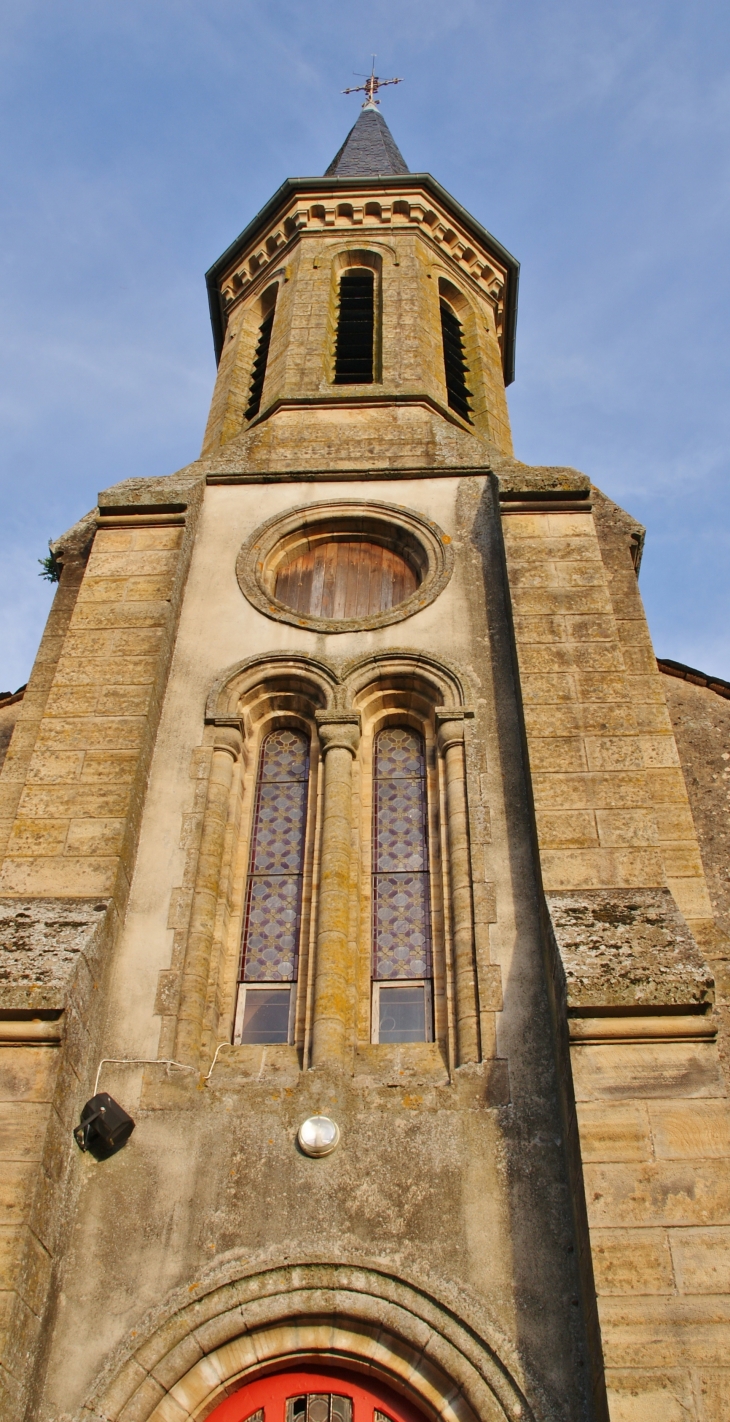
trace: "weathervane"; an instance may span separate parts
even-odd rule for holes
[[[377,107],[380,101],[376,96],[380,88],[390,84],[395,84],[403,82],[401,78],[381,79],[374,74],[374,60],[377,55],[372,55],[372,70],[369,76],[362,75],[366,80],[365,85],[344,89],[343,94],[349,94],[357,92],[365,92],[367,97],[362,106],[363,109],[373,109]]]

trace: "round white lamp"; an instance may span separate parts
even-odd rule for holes
[[[303,1153],[311,1157],[322,1157],[334,1151],[340,1141],[340,1131],[336,1123],[328,1117],[320,1115],[315,1115],[305,1120],[300,1127],[297,1136],[299,1146]]]

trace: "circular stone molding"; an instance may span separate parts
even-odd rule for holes
[[[450,579],[455,561],[450,538],[437,524],[404,507],[369,501],[330,500],[301,507],[274,517],[259,526],[242,547],[237,558],[236,575],[242,592],[252,605],[270,618],[320,632],[338,633],[371,629],[393,624],[417,613],[437,598]],[[328,618],[295,611],[274,594],[278,571],[314,542],[328,539],[360,539],[393,549],[413,568],[418,584],[414,591],[399,603],[383,611],[361,617]]]

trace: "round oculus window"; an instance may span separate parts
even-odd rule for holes
[[[372,539],[337,536],[325,531],[320,536],[311,538],[306,548],[295,553],[278,568],[275,581],[275,598],[292,610],[310,617],[340,620],[360,619],[380,614],[398,606],[414,592],[421,582],[420,570],[394,549]]]
[[[437,525],[408,510],[387,505],[330,503],[297,510],[266,522],[242,548],[237,561],[237,579],[248,600],[269,616],[321,631],[338,632],[378,627],[414,614],[433,600],[448,582],[454,561],[449,538]]]

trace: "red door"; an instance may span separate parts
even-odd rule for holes
[[[300,1369],[268,1375],[243,1386],[210,1413],[207,1422],[265,1422],[425,1422],[422,1414],[402,1397],[377,1380],[344,1370],[304,1366]]]

